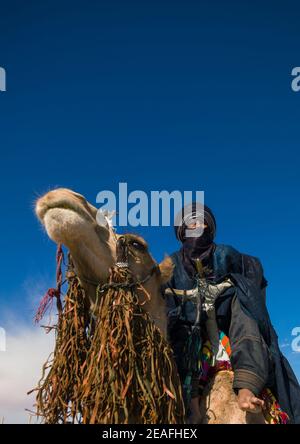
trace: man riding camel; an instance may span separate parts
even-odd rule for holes
[[[260,396],[263,389],[269,388],[277,399],[282,410],[287,413],[290,423],[300,423],[300,388],[296,378],[288,362],[279,349],[277,337],[269,317],[265,301],[265,292],[267,284],[260,261],[256,258],[240,253],[229,245],[215,245],[216,223],[214,215],[208,207],[197,202],[185,207],[176,218],[175,233],[182,246],[180,250],[171,255],[174,266],[174,273],[165,293],[168,311],[168,335],[173,348],[183,388],[187,408],[190,412],[191,422],[196,422],[200,419],[199,398],[201,391],[200,382],[203,370],[198,362],[200,351],[205,339],[209,339],[211,345],[212,361],[214,366],[223,365],[227,362],[234,372],[233,389],[237,393],[239,407],[243,410],[256,413],[263,409],[264,403]],[[231,353],[222,344],[221,335],[229,338]]]

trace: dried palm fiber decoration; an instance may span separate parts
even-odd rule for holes
[[[98,301],[92,314],[89,309],[86,296],[70,262],[67,277],[69,287],[63,303],[60,302],[60,297],[57,292],[58,321],[55,327],[56,335],[56,343],[54,353],[44,365],[42,377],[38,384],[36,400],[36,413],[47,423],[116,423],[173,424],[185,422],[185,414],[180,381],[174,360],[172,350],[147,312],[143,309],[143,305],[149,297],[141,282],[135,281],[128,267],[126,236],[118,240],[118,266],[112,267],[108,284],[97,286],[96,294]],[[140,302],[137,291],[141,289],[146,298],[145,302]]]
[[[87,327],[89,323],[88,314],[87,300],[77,277],[72,270],[73,266],[69,255],[69,260],[67,276],[69,286],[63,304],[61,300],[62,274],[61,266],[63,259],[63,252],[60,244],[57,251],[57,288],[48,290],[41,303],[36,316],[36,321],[39,322],[53,301],[55,295],[57,303],[58,319],[56,326],[45,327],[47,332],[55,329],[55,347],[54,351],[47,360],[42,369],[42,376],[36,389],[36,414],[47,423],[53,424],[57,423],[80,422],[81,407],[79,395],[83,378],[82,368],[90,342],[87,332]]]

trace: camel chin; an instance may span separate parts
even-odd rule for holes
[[[70,209],[52,208],[47,211],[43,217],[43,221],[46,231],[48,235],[54,242],[58,243],[62,243],[68,245],[70,237],[75,242],[85,237],[90,239],[91,233],[91,228],[85,219],[81,215]]]

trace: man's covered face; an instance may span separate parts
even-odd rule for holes
[[[188,238],[190,237],[194,238],[198,238],[202,236],[203,233],[204,235],[204,231],[208,226],[205,222],[203,215],[197,216],[198,215],[194,214],[191,215],[184,219],[183,224],[184,229],[183,233],[183,237],[182,239],[183,241]]]
[[[216,223],[215,218],[211,210],[207,206],[202,204],[198,202],[194,202],[187,205],[177,214],[175,221],[175,231],[177,239],[183,243],[188,237],[198,238],[202,237],[206,239],[209,233],[211,239],[214,239],[216,230]]]
[[[204,230],[202,226],[201,233],[203,233],[199,236],[194,237],[190,236],[188,237],[184,236],[183,241],[183,248],[190,251],[191,256],[197,256],[205,251],[213,244],[214,238],[213,234],[209,228],[208,225],[204,224]],[[197,230],[197,227],[188,229]]]

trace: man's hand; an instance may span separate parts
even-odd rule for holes
[[[238,404],[241,409],[241,410],[253,413],[259,413],[261,412],[263,407],[264,407],[264,401],[258,398],[248,389],[240,389],[238,393]]]

